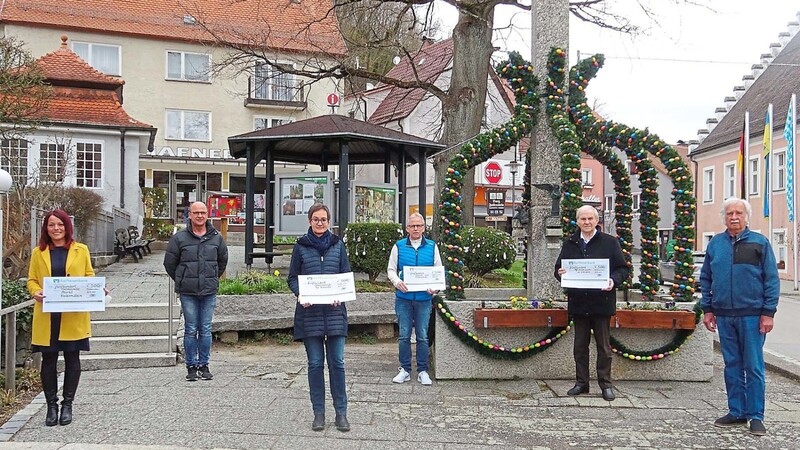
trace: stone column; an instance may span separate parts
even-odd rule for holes
[[[532,208],[530,209],[528,257],[528,298],[548,298],[562,295],[562,290],[553,275],[553,267],[561,248],[561,223],[559,214],[552,215],[553,200],[552,187],[560,187],[560,151],[558,143],[551,131],[542,105],[538,123],[532,134],[532,148],[531,181],[534,186],[541,186],[532,188]],[[547,59],[551,47],[560,47],[568,53],[569,27],[569,0],[533,0],[532,5],[532,59],[542,90],[547,78]]]

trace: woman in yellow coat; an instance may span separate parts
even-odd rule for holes
[[[42,353],[41,381],[47,404],[46,426],[53,426],[57,424],[66,425],[72,422],[72,404],[81,374],[80,351],[88,351],[91,333],[89,312],[45,313],[42,307],[44,278],[69,276],[86,277],[94,276],[88,247],[73,240],[73,226],[67,213],[57,209],[45,215],[40,234],[39,245],[32,250],[27,286],[28,290],[35,299],[32,332],[32,351]],[[58,404],[57,361],[59,351],[64,353],[65,367],[60,418]]]

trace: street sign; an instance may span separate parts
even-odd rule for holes
[[[484,175],[487,181],[491,184],[497,184],[501,181],[503,172],[501,166],[496,162],[492,161],[487,163],[484,169]]]
[[[328,107],[329,106],[338,106],[340,98],[339,97],[336,93],[332,93],[327,96]]]
[[[505,190],[487,190],[487,216],[504,216],[505,212]]]
[[[507,221],[507,216],[486,216],[485,219],[488,222],[502,222]]]

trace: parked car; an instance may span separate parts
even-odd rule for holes
[[[662,283],[675,283],[675,265],[674,261],[662,262],[660,264],[660,272],[662,280]],[[697,281],[699,278],[705,256],[705,252],[696,251],[698,252],[693,252],[694,270],[692,277]]]

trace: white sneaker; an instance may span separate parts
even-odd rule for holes
[[[418,382],[422,384],[423,385],[431,385],[432,381],[429,375],[426,371],[420,371],[418,375]]]
[[[394,377],[392,381],[399,384],[403,383],[407,381],[410,381],[410,376],[409,372],[408,372],[401,367],[399,369],[399,373]]]

